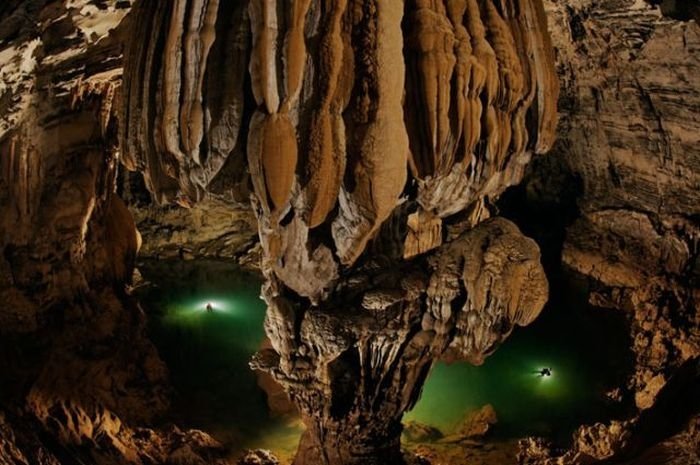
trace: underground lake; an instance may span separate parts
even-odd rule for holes
[[[237,452],[246,449],[264,448],[274,450],[281,458],[291,456],[295,450],[301,430],[299,420],[270,412],[265,391],[259,386],[258,377],[248,366],[251,355],[260,348],[265,339],[263,326],[265,306],[259,295],[261,280],[258,276],[226,262],[210,260],[185,261],[175,260],[148,260],[139,264],[139,269],[147,284],[137,289],[137,295],[149,318],[149,333],[168,367],[175,392],[172,412],[173,418],[191,427],[205,430]]]
[[[513,438],[536,434],[565,442],[576,425],[623,415],[628,407],[610,400],[605,392],[624,383],[632,362],[625,321],[620,314],[587,305],[585,285],[573,278],[563,277],[553,284],[550,300],[539,319],[527,328],[516,328],[510,338],[481,366],[440,362],[434,366],[418,403],[404,419],[434,426],[447,435],[456,430],[466,415],[490,403],[497,413],[498,421],[490,434],[496,438]],[[269,448],[284,460],[292,457],[302,430],[300,421],[292,414],[281,415],[271,411],[259,377],[247,367],[251,356],[265,341],[263,325],[265,306],[259,295],[261,279],[253,273],[222,261],[147,260],[140,263],[139,269],[146,283],[138,288],[137,295],[149,318],[150,335],[168,366],[175,393],[172,416],[190,427],[205,429],[238,452],[246,448]],[[541,376],[543,367],[551,370],[551,376]]]

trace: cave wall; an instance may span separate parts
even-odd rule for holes
[[[596,304],[624,309],[633,316],[635,345],[640,371],[633,383],[638,407],[650,407],[669,370],[700,353],[700,329],[696,311],[699,296],[700,200],[700,123],[697,114],[700,103],[700,28],[696,22],[679,22],[662,15],[660,10],[632,1],[602,2],[586,1],[572,3],[565,8],[549,3],[554,42],[557,49],[562,86],[560,140],[551,155],[582,183],[576,203],[581,215],[567,230],[562,261],[573,269],[592,278],[596,286],[591,298]]]
[[[485,223],[499,194],[522,179],[530,159],[554,147],[546,162],[536,164],[525,180],[533,195],[560,196],[548,170],[563,171],[582,188],[576,195],[577,219],[567,230],[562,254],[565,265],[592,278],[594,303],[627,311],[631,321],[638,366],[628,388],[640,409],[649,410],[678,367],[698,356],[698,240],[700,64],[700,28],[688,20],[697,10],[658,10],[641,1],[450,1],[364,2],[349,0],[333,2],[137,2],[129,35],[124,33],[130,2],[11,0],[0,5],[0,157],[0,233],[4,239],[0,268],[0,323],[4,331],[29,332],[61,327],[50,366],[74,367],[66,378],[47,368],[23,397],[39,424],[70,444],[91,444],[98,431],[106,431],[116,457],[166,457],[185,433],[172,434],[156,451],[135,440],[128,412],[155,413],[165,408],[164,369],[141,332],[143,319],[124,294],[140,239],[116,189],[149,233],[151,255],[205,256],[230,253],[251,241],[229,235],[239,217],[231,214],[252,194],[268,285],[264,292],[271,309],[266,328],[277,340],[255,363],[275,374],[292,392],[296,376],[308,376],[314,386],[297,396],[317,434],[331,425],[336,434],[368,412],[349,399],[342,410],[317,408],[327,399],[346,397],[355,383],[375,383],[397,390],[398,404],[378,415],[389,426],[416,397],[432,360],[449,347],[478,364],[518,324],[527,324],[536,314],[546,292],[530,242],[498,219]],[[489,268],[477,254],[431,285],[443,259],[478,241],[484,229],[513,239],[497,247],[524,254],[532,265],[529,282],[495,251],[496,268]],[[118,164],[142,174],[156,202],[175,202],[193,211],[139,205],[116,179]],[[629,430],[620,425],[585,431],[589,454],[600,459],[616,449],[595,446]],[[352,346],[364,347],[361,368],[376,372],[346,379],[337,374],[358,364]],[[152,391],[124,398],[115,393],[134,380],[145,381]],[[424,273],[408,284],[385,268]],[[128,369],[94,390],[106,370]],[[384,325],[391,313],[405,318],[386,335]],[[503,300],[492,302],[478,291],[491,285]],[[325,446],[309,439],[309,461]],[[115,334],[125,335],[137,353],[127,351]],[[512,282],[535,290],[521,301],[519,290]],[[324,341],[313,334],[341,334],[340,340]],[[122,45],[126,42],[126,66],[122,79]],[[558,81],[560,122],[555,134]],[[392,371],[391,359],[410,372]],[[436,294],[455,304],[439,306]],[[424,303],[419,312],[408,296]],[[251,215],[239,214],[248,229]],[[434,336],[449,332],[450,342]],[[157,225],[173,221],[171,231]]]
[[[557,141],[547,159],[532,165],[524,181],[524,193],[534,205],[560,205],[563,226],[561,260],[567,268],[590,278],[590,303],[622,312],[628,317],[636,362],[634,372],[622,392],[631,398],[640,412],[658,409],[655,399],[665,391],[674,392],[674,386],[668,387],[682,366],[693,365],[700,353],[700,322],[697,311],[700,288],[698,261],[700,238],[700,119],[700,27],[692,15],[669,9],[673,3],[697,12],[694,2],[666,2],[661,10],[645,2],[581,0],[563,3],[551,1],[544,2],[556,53],[562,93],[559,103],[560,120]],[[558,454],[552,450],[526,463],[576,463],[587,460],[611,460],[645,441],[631,423],[613,423],[586,426],[575,434],[573,449],[562,458],[554,459]],[[683,401],[686,423],[669,428],[657,438],[681,432],[648,454],[665,454],[669,463],[688,463],[698,442],[692,402]],[[677,415],[671,410],[653,415],[671,418]]]
[[[3,21],[3,33],[10,37],[3,40],[3,100],[5,104],[0,121],[0,150],[2,158],[0,233],[3,239],[3,292],[12,292],[23,305],[14,317],[24,320],[13,322],[10,314],[4,326],[37,327],[40,312],[79,293],[115,281],[125,282],[131,273],[130,264],[136,251],[138,241],[131,218],[120,199],[113,194],[118,158],[112,106],[120,84],[120,44],[115,40],[98,41],[99,36],[91,35],[91,26],[76,9],[27,1],[13,10]],[[126,11],[112,8],[104,16],[100,25],[108,30],[119,23]],[[38,21],[38,29],[31,22],[27,10],[33,12]]]
[[[97,463],[164,463],[169,457],[218,463],[223,454],[221,445],[204,433],[169,429],[156,430],[144,428],[168,408],[169,398],[166,368],[145,333],[145,318],[137,303],[126,294],[140,240],[130,212],[115,191],[121,155],[117,135],[119,126],[115,103],[120,99],[124,27],[131,2],[4,1],[0,7],[0,207],[0,363],[3,377],[0,392],[0,462],[18,464]]]

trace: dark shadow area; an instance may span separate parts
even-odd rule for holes
[[[581,424],[626,418],[635,412],[629,396],[622,396],[626,401],[611,400],[611,391],[624,385],[633,368],[634,357],[631,351],[630,329],[623,313],[595,307],[588,303],[588,281],[562,268],[561,254],[566,235],[566,228],[580,215],[575,201],[581,192],[581,182],[568,171],[564,163],[551,156],[534,159],[524,182],[507,190],[494,207],[495,213],[516,223],[524,234],[534,239],[539,245],[550,288],[549,301],[536,321],[526,328],[517,328],[498,350],[479,368],[462,363],[450,365],[438,363],[427,380],[422,397],[417,406],[407,417],[442,429],[449,434],[469,413],[488,403],[494,406],[499,421],[493,429],[494,438],[512,438],[532,435],[548,437],[564,447],[571,442],[571,433]],[[540,376],[542,368],[551,368],[551,376]]]

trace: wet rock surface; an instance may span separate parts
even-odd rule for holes
[[[696,22],[678,22],[681,16],[668,9],[678,2],[665,2],[661,9],[640,2],[628,1],[605,2],[581,1],[563,4],[545,2],[562,84],[558,141],[546,162],[533,164],[524,184],[528,196],[539,205],[571,201],[568,223],[563,223],[561,261],[572,270],[590,278],[592,289],[589,299],[593,304],[624,312],[629,320],[636,361],[635,372],[619,393],[632,397],[640,412],[652,407],[668,381],[685,362],[699,355],[697,255],[700,226],[697,219],[699,200],[697,117],[700,28]],[[633,432],[632,423],[590,426],[575,437],[573,451],[586,450],[596,461],[607,456],[612,464],[622,448],[620,438]],[[685,454],[679,451],[677,441],[664,460],[682,464],[681,456],[696,449],[687,442]],[[551,463],[578,463],[575,452],[556,459],[550,457]],[[663,447],[648,453],[663,456]],[[550,452],[553,457],[564,454],[562,450]],[[537,451],[530,454],[536,464]]]
[[[697,418],[687,403],[683,418],[668,415],[697,379],[691,367],[700,352],[699,282],[700,128],[700,32],[697,8],[677,2],[575,0],[337,1],[76,1],[12,0],[0,4],[0,237],[0,331],[3,361],[14,360],[26,341],[40,341],[22,367],[7,363],[13,386],[1,395],[0,459],[20,463],[69,463],[71,456],[108,463],[230,463],[224,448],[205,433],[151,425],[168,406],[167,370],[143,332],[143,315],[127,293],[137,250],[150,257],[221,257],[260,267],[268,282],[262,291],[270,307],[266,327],[272,342],[253,361],[286,388],[305,416],[308,428],[295,463],[399,463],[402,413],[415,402],[434,359],[444,357],[481,363],[516,327],[533,321],[548,296],[537,245],[496,213],[497,197],[526,176],[524,189],[530,198],[575,204],[560,231],[548,232],[561,243],[553,253],[569,268],[590,278],[593,304],[622,311],[630,317],[636,371],[620,395],[633,397],[639,414],[613,423],[581,426],[568,450],[539,439],[524,443],[519,459],[525,463],[576,463],[663,458],[670,463],[690,463],[697,458]],[[503,463],[515,460],[515,448],[462,443],[457,449],[433,443],[414,448],[422,462],[458,464],[463,460]],[[274,459],[256,451],[250,460],[274,464]],[[414,427],[417,437],[433,437],[430,427]],[[129,182],[122,169],[130,170],[144,185]],[[485,430],[488,417],[469,431]]]

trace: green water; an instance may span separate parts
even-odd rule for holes
[[[442,363],[436,364],[425,385],[420,401],[406,418],[435,426],[448,433],[458,426],[467,413],[475,410],[488,403],[494,406],[499,420],[494,430],[495,436],[514,437],[529,435],[544,435],[565,440],[578,425],[624,414],[628,406],[614,404],[606,398],[605,392],[614,387],[623,384],[632,362],[625,322],[622,316],[609,310],[592,308],[586,304],[587,292],[582,283],[569,279],[561,279],[551,293],[551,299],[540,317],[528,328],[517,328],[501,347],[479,367],[461,363],[449,365]],[[542,377],[537,372],[546,367],[552,370],[551,377]]]
[[[149,315],[150,335],[167,365],[175,392],[172,415],[179,424],[208,431],[237,450],[258,447],[278,450],[282,453],[291,453],[296,446],[300,432],[299,426],[289,419],[277,418],[269,413],[264,391],[258,386],[256,376],[248,366],[251,355],[260,348],[264,338],[263,323],[266,305],[259,299],[260,278],[226,262],[200,260],[188,262],[174,261],[146,261],[138,265],[142,275],[150,284],[141,288],[138,293],[139,300]],[[207,311],[208,302],[212,307],[212,312]]]
[[[551,300],[538,320],[528,328],[517,328],[510,338],[480,368],[464,364],[436,364],[425,386],[421,399],[406,418],[435,426],[448,435],[468,413],[488,403],[493,405],[500,419],[493,432],[496,437],[516,437],[535,434],[566,439],[574,427],[584,422],[606,419],[622,413],[623,407],[610,404],[603,395],[606,390],[623,382],[630,363],[628,332],[620,314],[586,306],[586,289],[578,283],[562,279],[552,285]],[[298,420],[277,418],[269,413],[265,396],[248,364],[250,357],[260,346],[264,337],[263,325],[265,306],[259,298],[260,279],[232,265],[214,261],[160,261],[141,263],[140,269],[145,279],[152,282],[138,293],[149,316],[151,336],[168,366],[176,395],[172,415],[179,424],[212,432],[216,438],[238,449],[261,447],[271,449],[283,457],[292,456],[301,432]],[[543,367],[552,368],[552,377],[542,378],[535,373]],[[207,313],[206,304],[212,303],[213,311]]]

